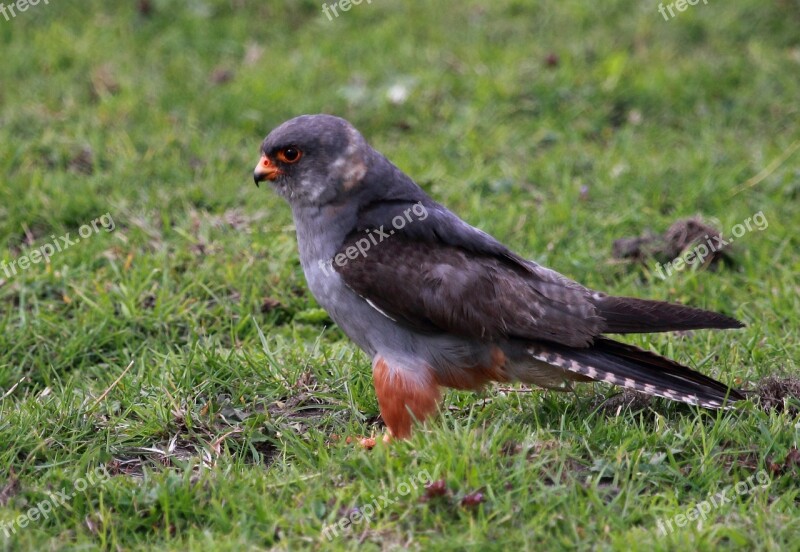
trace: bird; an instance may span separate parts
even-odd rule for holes
[[[740,321],[727,315],[668,302],[610,295],[590,289],[551,269],[524,258],[487,233],[471,225],[434,200],[405,173],[369,145],[360,132],[345,119],[325,114],[296,116],[273,129],[262,142],[254,176],[256,185],[266,181],[289,204],[296,232],[300,261],[310,292],[339,328],[372,359],[373,381],[381,416],[389,432],[386,438],[408,439],[414,426],[437,412],[444,388],[479,390],[492,382],[533,384],[546,389],[570,390],[575,382],[604,382],[647,394],[710,409],[728,409],[744,397],[739,391],[675,361],[612,338],[607,335],[744,327]]]

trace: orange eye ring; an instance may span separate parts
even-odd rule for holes
[[[292,164],[298,162],[302,156],[302,151],[295,147],[291,146],[282,149],[278,151],[276,157],[280,162],[288,164]]]

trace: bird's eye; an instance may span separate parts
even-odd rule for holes
[[[287,147],[277,152],[277,157],[279,161],[290,164],[295,163],[301,158],[302,152],[298,148],[294,147]]]

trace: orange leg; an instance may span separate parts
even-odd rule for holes
[[[377,356],[373,363],[373,371],[374,383],[382,417],[394,437],[401,439],[409,437],[411,433],[411,428],[414,420],[422,421],[435,412],[441,396],[440,390],[429,367],[419,367],[424,374],[410,374],[401,368],[393,370],[381,356]]]

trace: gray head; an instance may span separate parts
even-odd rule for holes
[[[261,158],[254,172],[254,179],[257,185],[264,180],[269,180],[279,194],[294,206],[321,206],[336,202],[344,197],[361,182],[367,172],[372,157],[375,153],[356,129],[344,119],[328,115],[303,115],[285,122],[270,132],[261,145]]]

